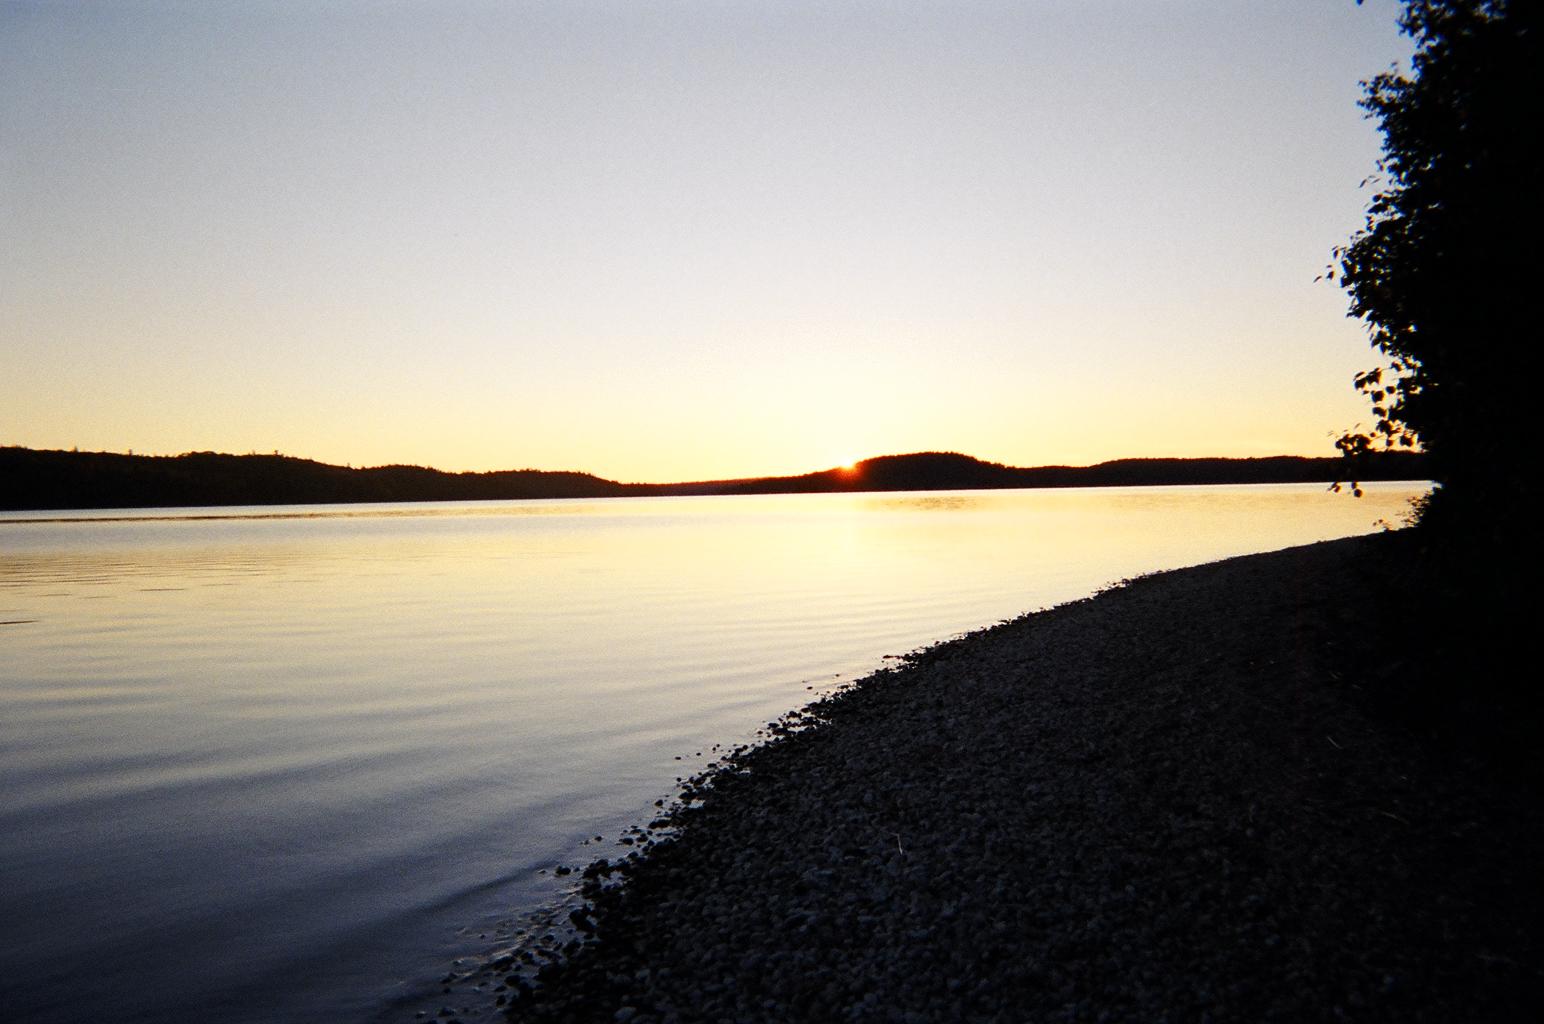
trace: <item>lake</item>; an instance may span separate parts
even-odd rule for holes
[[[655,804],[724,746],[750,741],[766,722],[899,653],[1152,571],[1375,530],[1380,519],[1398,525],[1421,484],[1370,484],[1360,501],[1311,485],[750,496],[0,514],[0,1007],[26,1021],[265,1022],[410,1020],[431,1002],[453,958],[483,958],[507,946],[514,927],[564,891],[550,869],[616,853],[621,829],[649,820]]]

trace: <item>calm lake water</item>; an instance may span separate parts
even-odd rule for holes
[[[0,514],[0,1004],[7,1020],[72,1021],[338,1022],[412,1019],[455,957],[483,957],[499,948],[511,923],[561,892],[546,869],[608,855],[621,828],[645,821],[676,779],[823,689],[879,666],[881,658],[1090,592],[1131,575],[1373,530],[1380,518],[1397,524],[1422,485],[1370,485],[1363,500],[1328,494],[1321,485],[773,496]]]

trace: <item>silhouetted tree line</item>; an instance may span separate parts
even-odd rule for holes
[[[34,450],[12,447],[0,449],[1,507],[12,509],[59,509],[338,503],[615,496],[625,492],[625,486],[586,474],[527,470],[452,474],[410,465],[354,469],[279,455],[233,455],[201,452],[172,456],[154,456]]]
[[[1283,456],[1245,459],[1215,458],[1172,459],[1164,458],[1114,460],[1086,467],[1056,466],[1021,468],[980,460],[962,454],[929,452],[873,458],[858,463],[851,469],[835,469],[792,477],[671,485],[679,493],[711,494],[1079,487],[1332,482],[1341,466],[1337,459]],[[1381,453],[1367,465],[1367,480],[1423,480],[1423,456],[1407,452]]]
[[[62,509],[429,501],[860,491],[1254,483],[1330,482],[1341,466],[1335,458],[1179,459],[1118,460],[1088,467],[1015,468],[954,453],[921,453],[869,459],[852,467],[796,476],[669,484],[628,484],[581,473],[522,470],[476,473],[448,473],[412,465],[353,469],[280,455],[231,455],[206,452],[161,456],[0,448],[0,509]],[[1370,461],[1365,479],[1425,480],[1423,455],[1393,451]]]
[[[1539,332],[1536,294],[1544,180],[1541,139],[1544,122],[1544,59],[1539,32],[1544,3],[1501,0],[1409,0],[1399,24],[1417,42],[1410,73],[1386,72],[1365,83],[1364,107],[1378,119],[1384,136],[1380,189],[1369,206],[1365,226],[1337,253],[1340,281],[1351,297],[1351,313],[1368,324],[1372,345],[1386,360],[1356,378],[1356,386],[1372,400],[1373,427],[1341,438],[1341,451],[1357,459],[1376,449],[1418,444],[1431,454],[1431,475],[1439,486],[1428,514],[1474,536],[1511,542],[1518,533],[1533,534],[1540,489],[1528,366]]]
[[[1416,45],[1408,74],[1390,70],[1365,83],[1363,105],[1378,121],[1384,138],[1376,191],[1361,230],[1336,252],[1336,272],[1382,361],[1354,381],[1372,402],[1373,426],[1347,433],[1338,444],[1353,465],[1382,449],[1419,446],[1427,450],[1436,491],[1420,519],[1431,584],[1424,600],[1409,599],[1402,612],[1431,618],[1426,635],[1448,637],[1448,671],[1472,691],[1471,682],[1509,678],[1537,691],[1512,662],[1531,633],[1543,544],[1537,522],[1542,495],[1530,358],[1538,342],[1537,284],[1544,175],[1540,137],[1544,121],[1544,62],[1540,34],[1544,5],[1537,0],[1407,0],[1399,24]]]

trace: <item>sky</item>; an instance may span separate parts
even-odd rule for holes
[[[1381,137],[1358,106],[1362,80],[1409,56],[1393,0],[1020,0],[1016,2],[350,2],[0,3],[0,444],[149,453],[275,451],[342,464],[587,470],[612,479],[660,481],[808,472],[879,454],[946,449],[1013,465],[1082,464],[1123,457],[1334,453],[1333,436],[1370,417],[1350,378],[1376,361],[1339,288],[1315,278],[1363,219]]]

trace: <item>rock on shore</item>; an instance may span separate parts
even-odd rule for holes
[[[1396,534],[1329,543],[1158,575],[926,650],[780,723],[775,741],[740,752],[689,786],[658,841],[619,868],[592,867],[568,956],[509,978],[502,998],[516,1021],[1499,1021],[1531,1019],[1544,1003],[1539,848],[1544,818],[1527,784],[1387,713],[1387,695],[1406,669],[1367,624],[1405,544]]]

